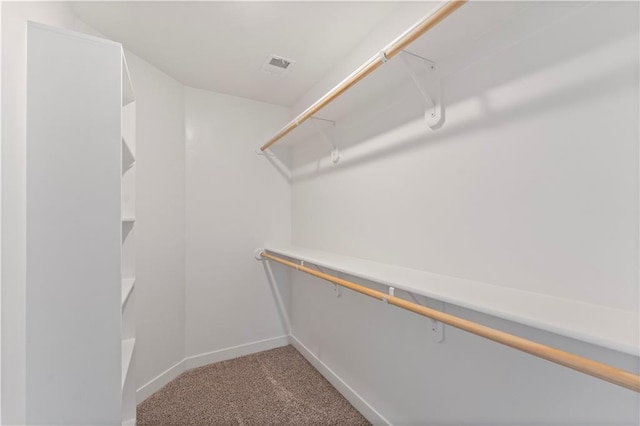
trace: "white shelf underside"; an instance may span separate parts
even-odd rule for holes
[[[122,282],[122,299],[121,304],[124,309],[124,307],[134,287],[135,283],[135,278],[130,278],[128,279],[123,279]]]
[[[278,247],[266,246],[269,252],[304,261],[309,263],[395,288],[515,322],[625,353],[637,356],[640,352],[638,346],[638,326],[639,316],[637,312],[627,311],[511,288],[396,266],[299,247]]]
[[[135,155],[131,148],[130,144],[126,140],[123,136],[122,141],[122,153],[123,173],[134,165],[135,161]]]
[[[122,340],[122,377],[121,383],[123,389],[124,385],[129,369],[130,371],[131,363],[135,346],[135,338],[130,339]]]

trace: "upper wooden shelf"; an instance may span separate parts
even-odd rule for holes
[[[267,251],[323,267],[374,282],[462,307],[600,346],[636,356],[640,354],[638,334],[639,312],[626,311],[543,294],[453,277],[310,249],[292,246],[285,247],[267,246]]]

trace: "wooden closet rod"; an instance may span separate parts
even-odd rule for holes
[[[264,151],[335,99],[375,70],[387,60],[393,57],[464,4],[469,0],[451,0],[431,15],[421,21],[381,52],[380,57],[373,58],[361,67],[349,77],[327,93],[279,131],[275,136],[261,146],[260,150]]]
[[[387,303],[477,335],[519,350],[603,380],[623,387],[636,392],[640,392],[640,376],[625,371],[614,367],[544,345],[473,322],[386,294],[355,283],[326,274],[269,254],[263,251],[261,257],[274,261],[319,278],[382,301],[386,300]]]

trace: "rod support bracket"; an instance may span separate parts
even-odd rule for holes
[[[444,339],[444,324],[441,322],[430,318],[431,335],[432,341],[438,343],[442,342]],[[437,300],[433,299],[429,299],[427,304],[428,306],[441,312],[444,312],[444,302]]]
[[[340,161],[341,155],[339,150],[335,144],[335,139],[333,135],[333,131],[335,128],[335,121],[320,118],[311,116],[309,120],[316,131],[320,134],[321,138],[325,141],[330,148],[330,158],[332,163],[336,164]]]
[[[438,129],[444,124],[445,117],[442,96],[442,90],[441,79],[435,62],[404,50],[399,53],[405,68],[424,100],[426,104],[424,118],[427,126],[433,130]]]
[[[430,323],[430,333],[432,341],[438,343],[442,342],[444,339],[444,324],[438,321],[433,319],[429,319]],[[430,308],[444,312],[444,302],[429,298],[427,300],[426,306]],[[421,302],[415,294],[408,292],[409,296],[412,298],[415,303],[420,305],[425,306],[425,304]]]
[[[336,298],[340,298],[342,295],[341,287],[339,285],[335,284],[334,287],[334,294]]]
[[[263,248],[258,248],[254,250],[254,258],[259,261],[263,261],[266,259],[262,257],[262,253],[266,250]]]
[[[340,158],[340,151],[337,149],[333,149],[330,154],[331,160],[333,164],[337,164],[339,162]]]

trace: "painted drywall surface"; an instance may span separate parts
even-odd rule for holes
[[[185,185],[184,86],[133,54],[125,52],[136,98],[136,315],[136,381],[139,388],[184,358],[185,328]]]
[[[351,52],[333,68],[292,106],[291,110],[294,115],[299,114],[329,90],[340,82],[372,57],[378,55],[381,50],[421,19],[436,10],[443,3],[435,2],[401,2],[392,12],[375,27],[371,31]],[[317,115],[322,118],[322,112]]]
[[[186,160],[187,240],[186,349],[188,357],[280,336],[285,334],[262,263],[254,260],[253,251],[268,242],[288,242],[290,233],[290,185],[265,158],[255,153],[256,148],[288,118],[288,109],[232,96],[186,88]]]
[[[26,150],[26,26],[27,20],[65,28],[74,29],[77,23],[69,7],[65,3],[15,2],[2,2],[2,181],[2,322],[2,424],[23,424],[25,414],[25,324],[26,216],[25,170]]]
[[[436,343],[431,340],[430,320],[344,289],[338,299],[331,284],[300,273],[292,273],[291,302],[292,334],[386,419],[393,425],[560,425],[637,425],[639,401],[636,393],[512,349],[446,326],[444,342]],[[507,322],[446,304],[445,311],[513,334],[579,354],[632,371],[638,371],[637,359],[530,328]],[[386,287],[348,276],[343,277],[385,292]],[[407,294],[397,291],[400,297],[411,300]],[[274,271],[284,268],[276,265]]]
[[[444,88],[448,107],[445,128],[430,133],[421,121],[423,105],[410,84],[402,85],[394,98],[385,98],[336,125],[338,139],[344,148],[340,166],[307,172],[292,185],[292,242],[298,245],[638,312],[638,5],[633,3],[547,3],[544,10],[518,16],[519,24],[496,29],[494,44],[470,46],[463,57],[453,57]],[[293,273],[292,300],[293,334],[394,424],[427,423],[513,424],[517,423],[638,424],[638,395],[447,328],[445,342],[437,345],[420,332],[426,321],[353,296],[332,297],[332,286],[318,285]],[[448,310],[535,338],[637,372],[637,359],[448,306]],[[526,16],[547,18],[544,31],[534,31]],[[302,163],[309,153],[302,147],[295,160]],[[557,17],[548,15],[556,7]]]

